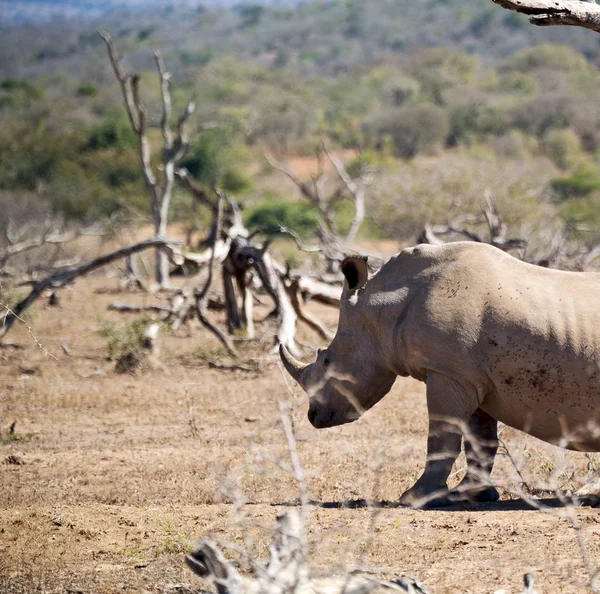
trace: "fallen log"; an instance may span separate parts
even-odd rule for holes
[[[1,321],[0,334],[0,340],[8,333],[14,323],[26,309],[30,307],[39,296],[47,289],[55,291],[71,282],[76,278],[87,274],[115,261],[141,251],[151,248],[159,248],[163,250],[174,264],[179,265],[184,261],[181,253],[171,246],[179,242],[158,237],[154,237],[107,254],[82,265],[69,267],[33,283],[31,292],[22,300],[13,307],[3,306],[5,312]]]
[[[148,305],[142,306],[129,304],[118,302],[114,302],[108,305],[108,310],[113,311],[117,311],[123,313],[139,313],[146,312],[165,313],[169,313],[172,311],[170,307],[166,306],[156,305]]]

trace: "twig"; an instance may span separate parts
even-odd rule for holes
[[[0,302],[0,305],[5,311],[2,321],[2,326],[0,329],[0,337],[4,336],[7,332],[7,318],[10,319],[15,319],[19,321],[27,328],[28,332],[40,350],[47,356],[58,361],[58,358],[48,351],[39,340],[33,331],[32,327],[22,318],[18,315],[5,304]],[[7,317],[11,315],[11,318]]]
[[[297,448],[297,444],[290,415],[290,405],[286,402],[280,401],[279,404],[281,422],[287,444],[289,456],[294,477],[298,488],[300,500],[302,527],[299,537],[301,541],[301,547],[305,560],[308,555],[308,551],[306,539],[306,526],[308,526],[308,506],[309,500],[305,474],[299,459]]]
[[[15,306],[11,309],[5,306],[6,312],[0,332],[0,339],[7,334],[16,319],[23,321],[19,317],[42,293],[46,288],[57,289],[69,283],[75,278],[89,273],[116,260],[151,247],[160,247],[165,250],[175,262],[181,263],[183,257],[171,246],[178,241],[155,237],[120,249],[100,257],[80,266],[71,267],[57,272],[34,283],[31,292]]]

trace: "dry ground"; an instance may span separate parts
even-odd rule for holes
[[[117,281],[94,276],[63,291],[61,309],[37,304],[31,322],[36,334],[57,361],[40,351],[24,327],[16,328],[7,339],[23,348],[0,347],[0,592],[163,592],[171,584],[182,583],[194,588],[206,587],[183,566],[183,553],[199,537],[212,534],[218,541],[250,546],[254,554],[265,558],[274,516],[287,506],[297,504],[298,491],[288,469],[286,443],[279,421],[279,400],[293,401],[296,435],[313,502],[310,516],[311,564],[316,572],[360,562],[385,577],[404,573],[417,577],[437,593],[519,591],[523,572],[534,571],[542,593],[584,592],[587,579],[578,538],[570,520],[530,509],[504,492],[500,504],[438,511],[419,511],[389,506],[378,511],[347,505],[353,500],[393,501],[417,478],[424,461],[426,421],[423,385],[411,380],[398,380],[391,394],[356,424],[318,432],[306,421],[306,403],[298,390],[289,391],[273,356],[259,353],[261,370],[255,373],[213,370],[207,364],[210,359],[224,360],[222,351],[205,331],[195,326],[162,340],[162,367],[137,376],[115,374],[114,363],[106,360],[107,342],[99,332],[108,320],[122,325],[131,319],[106,311],[112,300],[151,301],[150,296],[98,294],[97,289],[117,286]],[[541,488],[556,479],[565,489],[576,488],[595,471],[599,457],[563,452],[506,429],[502,435],[527,484]],[[600,566],[600,516],[597,510],[579,508],[575,517],[581,524],[591,565]],[[515,480],[510,461],[506,455],[498,460],[495,476],[501,484]],[[334,326],[337,312],[312,306]],[[303,339],[318,344],[316,337],[304,332]],[[550,501],[551,495],[538,491],[537,496]],[[16,420],[14,434],[8,428]]]

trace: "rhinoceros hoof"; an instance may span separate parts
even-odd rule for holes
[[[421,492],[416,492],[410,489],[401,495],[399,501],[400,505],[414,508],[415,509],[423,509],[445,507],[453,504],[455,502],[450,499],[448,491],[446,494],[442,494],[438,491],[429,494]]]
[[[408,491],[401,496],[399,503],[417,509],[427,509],[445,507],[460,503],[488,503],[498,501],[499,497],[498,491],[493,487],[489,486],[484,488],[469,490],[471,491],[459,490],[452,490],[444,494],[430,494],[432,495],[421,494],[417,495]]]
[[[499,494],[496,488],[489,486],[488,487],[466,491],[450,491],[449,498],[454,502],[486,503],[499,501]]]
[[[581,505],[585,507],[600,508],[600,495],[589,495],[581,498]]]

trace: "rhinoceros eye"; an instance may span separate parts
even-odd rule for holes
[[[329,366],[331,362],[330,354],[326,353],[323,358],[323,365],[325,368]]]

